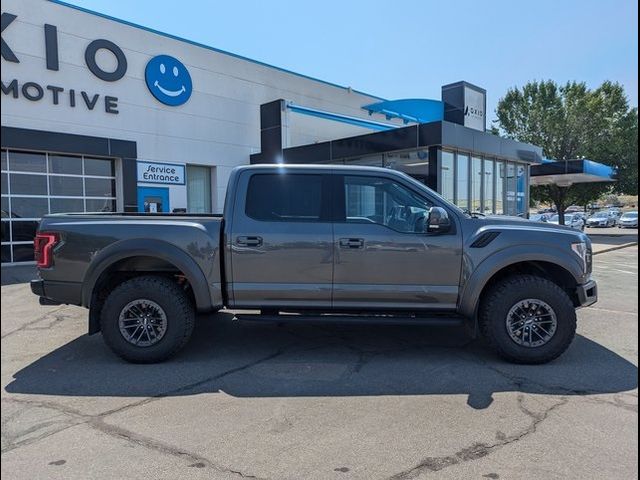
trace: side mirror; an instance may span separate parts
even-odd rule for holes
[[[428,215],[426,225],[426,233],[444,233],[449,231],[451,227],[451,222],[447,212],[444,208],[440,207],[430,207]]]

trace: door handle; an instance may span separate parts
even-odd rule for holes
[[[339,244],[341,248],[355,249],[359,249],[364,248],[364,239],[360,238],[343,238],[339,240]]]
[[[257,247],[262,246],[263,242],[262,237],[258,236],[240,236],[236,238],[236,244],[239,246],[253,247]]]

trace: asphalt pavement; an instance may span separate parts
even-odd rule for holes
[[[2,476],[13,479],[65,478],[366,479],[464,478],[637,479],[638,451],[638,312],[637,308],[638,268],[637,246],[598,254],[595,258],[595,274],[600,286],[600,302],[579,312],[578,336],[568,352],[556,361],[544,366],[516,366],[501,361],[480,341],[470,341],[462,331],[438,328],[242,323],[226,313],[201,318],[192,341],[176,358],[159,365],[130,365],[112,356],[99,335],[85,336],[87,310],[68,306],[39,306],[25,283],[2,285],[1,341],[2,373]]]

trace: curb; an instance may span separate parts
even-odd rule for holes
[[[594,256],[600,254],[609,252],[622,249],[633,246],[637,246],[639,242],[632,242],[630,243],[624,244],[604,249],[593,253]]]

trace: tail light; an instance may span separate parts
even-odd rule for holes
[[[34,240],[34,256],[38,268],[48,268],[52,266],[53,257],[52,250],[59,240],[59,235],[56,233],[42,232],[38,232]]]

